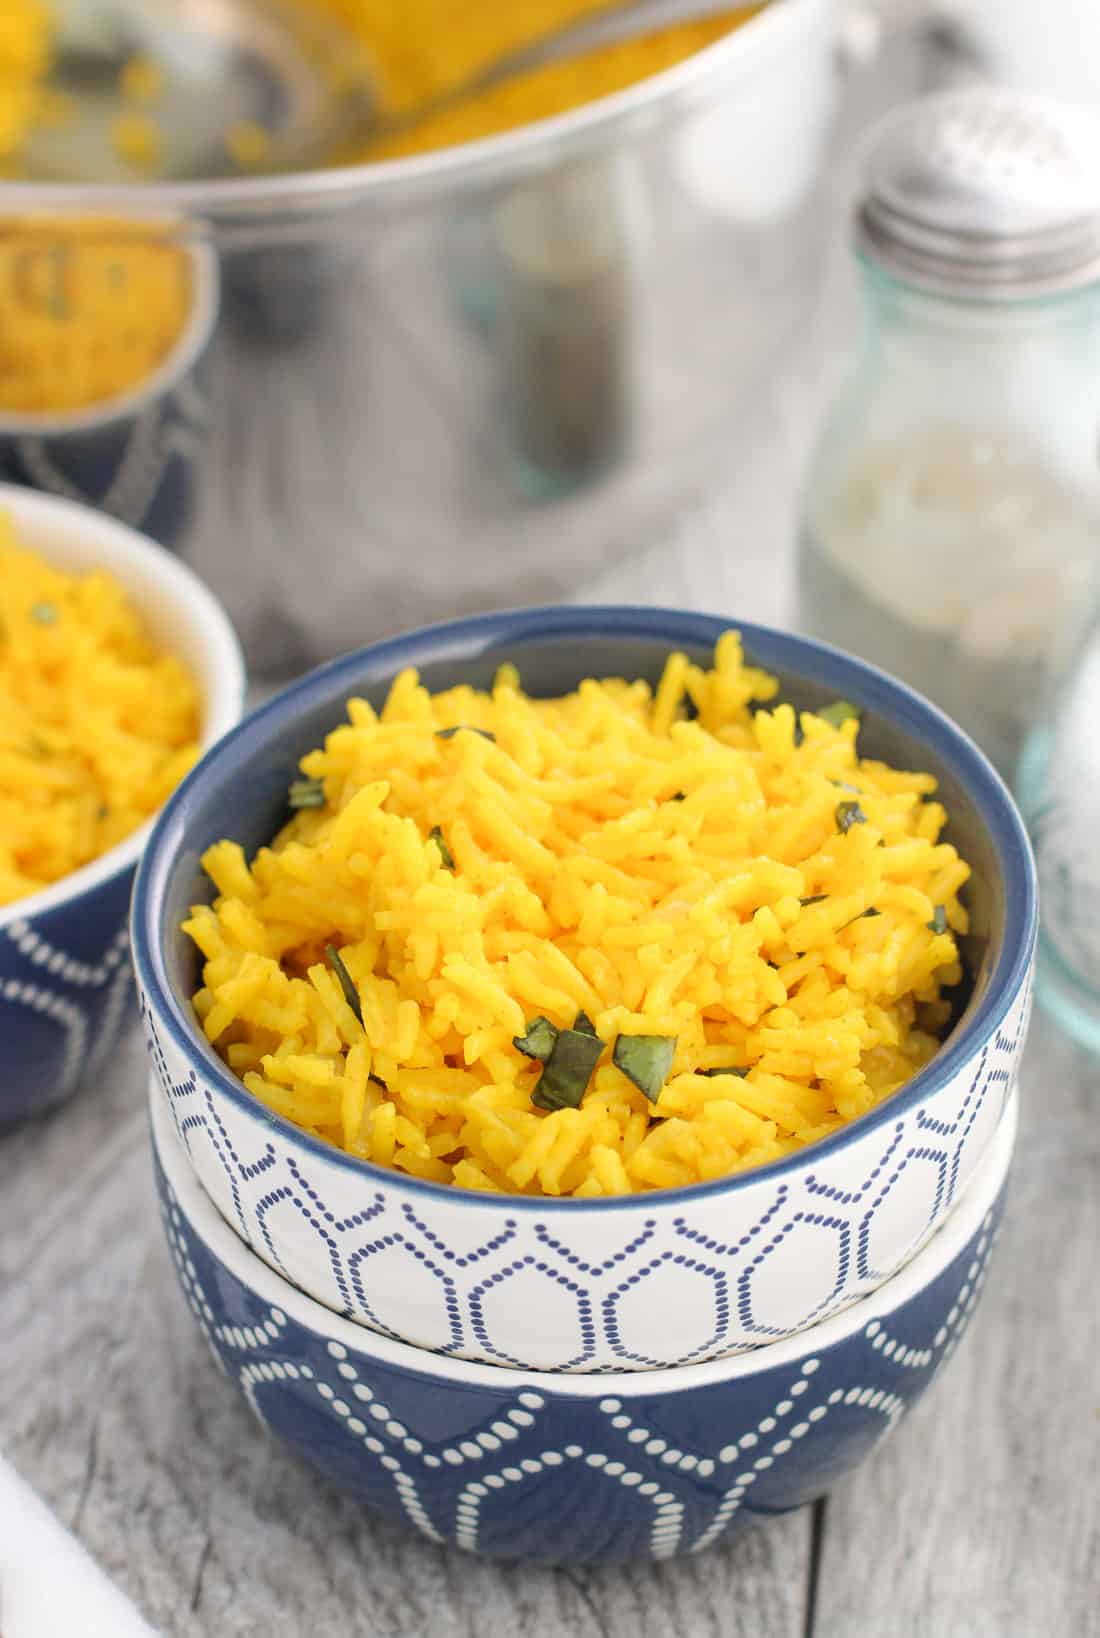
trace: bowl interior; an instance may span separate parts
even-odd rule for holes
[[[249,856],[276,833],[287,818],[286,795],[301,758],[343,719],[345,699],[355,693],[380,706],[396,672],[414,665],[430,690],[462,683],[485,688],[505,659],[516,663],[527,693],[544,697],[567,691],[588,675],[657,678],[671,648],[705,662],[723,630],[740,628],[748,660],[779,676],[783,700],[808,709],[843,697],[864,708],[860,752],[905,768],[933,772],[951,817],[947,835],[973,867],[967,895],[972,927],[963,952],[970,980],[946,1048],[911,1087],[935,1073],[951,1073],[1011,1002],[1030,960],[1036,912],[1032,862],[1025,832],[1008,792],[979,750],[934,707],[884,674],[823,645],[742,622],[654,609],[573,608],[523,611],[462,621],[387,642],[331,664],[285,690],[223,740],[181,787],[162,815],[138,878],[134,932],[139,971],[186,1050],[204,1057],[209,1073],[246,1101],[252,1102],[195,1028],[189,999],[198,985],[199,955],[179,927],[192,905],[214,897],[198,861],[206,847],[225,836],[239,841]],[[875,1110],[847,1130],[877,1118]]]
[[[0,511],[13,519],[20,541],[65,571],[82,574],[103,569],[125,587],[153,639],[184,662],[198,683],[203,699],[202,746],[209,747],[239,719],[245,688],[244,662],[236,635],[221,605],[196,575],[165,549],[110,517],[63,498],[38,493],[20,486],[0,484]],[[44,911],[132,865],[152,827],[151,819],[105,854],[40,893],[0,908],[0,924]]]

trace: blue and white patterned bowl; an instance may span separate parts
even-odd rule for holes
[[[268,1430],[330,1480],[437,1541],[489,1556],[538,1563],[662,1559],[732,1539],[754,1524],[817,1497],[858,1466],[923,1394],[964,1334],[980,1295],[1000,1218],[1016,1126],[1015,1099],[952,1217],[904,1271],[843,1313],[797,1336],[733,1359],[676,1369],[599,1377],[527,1373],[433,1355],[373,1335],[304,1296],[255,1257],[212,1208],[179,1146],[164,1099],[151,1088],[157,1178],[165,1229],[181,1287],[222,1370]]]
[[[0,469],[4,478],[97,509],[166,546],[175,547],[189,526],[194,513],[208,421],[202,371],[220,313],[219,259],[212,247],[198,242],[186,250],[192,267],[194,295],[188,322],[168,356],[149,378],[111,400],[84,409],[61,413],[0,412]]]
[[[0,1128],[53,1109],[104,1066],[133,996],[127,921],[136,862],[152,827],[151,821],[106,854],[45,890],[0,909]],[[237,639],[220,605],[196,577],[169,554],[128,529],[85,508],[18,488],[0,486],[0,510],[13,518],[22,541],[69,571],[103,568],[125,585],[156,639],[181,657],[199,679],[205,700],[202,742],[207,747],[238,720],[243,706],[244,668]]]
[[[1028,1017],[1036,912],[1033,866],[1025,832],[1006,789],[975,746],[929,704],[872,668],[807,640],[741,625],[750,659],[780,676],[786,696],[803,707],[842,697],[864,706],[863,751],[937,774],[952,817],[951,835],[973,866],[969,959],[976,985],[966,1014],[933,1064],[884,1105],[808,1150],[755,1171],[687,1189],[592,1201],[493,1196],[431,1184],[354,1159],[307,1136],[257,1103],[208,1046],[190,1008],[199,959],[179,928],[191,903],[211,897],[197,861],[209,843],[228,835],[252,851],[279,829],[298,759],[339,721],[350,693],[380,702],[394,673],[412,664],[431,688],[463,682],[486,686],[502,659],[515,660],[531,693],[560,692],[587,675],[656,676],[671,647],[704,656],[730,621],[660,610],[577,608],[490,615],[397,639],[332,664],[289,688],[248,720],[208,757],[167,805],[142,865],[135,893],[133,941],[149,1049],[178,1141],[221,1214],[264,1260],[327,1306],[402,1342],[493,1364],[566,1371],[644,1370],[721,1357],[800,1331],[864,1295],[900,1269],[951,1211],[994,1136],[1016,1071]]]

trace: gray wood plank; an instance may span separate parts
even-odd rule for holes
[[[549,1638],[664,1638],[673,1633],[699,1638],[798,1638],[803,1628],[809,1545],[809,1514],[778,1520],[731,1549],[642,1571],[528,1571],[485,1565],[390,1526],[328,1488],[264,1437],[217,1371],[179,1294],[162,1241],[151,1181],[143,1100],[145,1068],[141,1043],[131,1038],[110,1076],[61,1116],[0,1142],[0,1361],[6,1389],[0,1399],[0,1446],[167,1638],[249,1638],[255,1634],[336,1634],[367,1638],[482,1638],[486,1634]]]
[[[969,1337],[925,1402],[864,1470],[836,1490],[829,1503],[815,1638],[1087,1638],[1100,1632],[1100,1317],[1096,1265],[1100,1234],[1100,1066],[1070,1046],[1041,1015],[1031,1035],[1023,1077],[1022,1124],[1009,1212],[983,1302]]]

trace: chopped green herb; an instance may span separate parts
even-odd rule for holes
[[[581,1009],[577,1014],[574,1022],[573,1029],[578,1032],[593,1036],[597,1034],[594,1024],[585,1011]]]
[[[525,1056],[545,1063],[551,1054],[559,1033],[555,1026],[541,1014],[528,1024],[525,1035],[513,1038],[513,1045]]]
[[[364,1023],[360,998],[354,983],[336,948],[328,943],[325,947],[327,957],[348,1005],[361,1025]]]
[[[883,913],[878,909],[874,907],[869,907],[839,927],[837,931],[842,931],[862,919],[872,918],[880,916]]]
[[[749,1072],[749,1067],[720,1066],[702,1069],[696,1069],[693,1073],[706,1078],[714,1078],[726,1075],[742,1078],[746,1078]]]
[[[650,1103],[656,1103],[670,1071],[676,1047],[676,1037],[640,1035],[630,1036],[619,1034],[613,1053],[613,1063],[646,1097]]]
[[[445,740],[450,740],[463,731],[471,732],[491,742],[496,744],[496,736],[492,732],[468,725],[461,724],[436,731],[436,737]]]
[[[826,901],[830,895],[823,893],[801,898],[799,902],[803,908],[819,904]]]
[[[50,625],[57,623],[59,617],[57,607],[53,603],[42,601],[34,603],[30,610],[30,617],[39,624]]]
[[[603,1050],[603,1043],[596,1035],[577,1029],[570,1029],[559,1032],[531,1098],[535,1106],[548,1111],[579,1107],[594,1070]]]
[[[933,918],[927,925],[930,931],[937,935],[945,934],[948,930],[945,907],[941,904],[936,906]]]
[[[97,809],[97,820],[102,821],[106,819],[110,813],[109,805],[101,803]]]
[[[454,859],[446,842],[440,827],[435,826],[430,833],[428,840],[435,843],[439,850],[443,866],[448,870],[453,872],[455,868]]]
[[[845,723],[851,720],[859,721],[862,713],[860,709],[846,700],[841,699],[815,713],[835,728],[839,728]]]
[[[294,811],[325,806],[326,801],[323,781],[316,779],[302,779],[293,782],[289,787],[288,798],[288,805]]]
[[[844,781],[830,778],[829,783],[838,789],[845,790],[857,795],[859,794],[858,787]]]
[[[853,825],[867,823],[866,816],[860,806],[858,801],[841,802],[836,809],[836,823],[841,833],[847,833]]]

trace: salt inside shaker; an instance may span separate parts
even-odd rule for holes
[[[1067,633],[1094,593],[1100,542],[1100,476],[1097,471],[1097,426],[1100,407],[1100,123],[1088,113],[1038,97],[982,87],[931,97],[888,115],[871,138],[855,234],[863,276],[864,332],[851,378],[826,422],[809,471],[800,524],[799,613],[803,628],[881,665],[936,701],[974,736],[1006,775],[1011,775],[1037,701],[1066,649]]]

